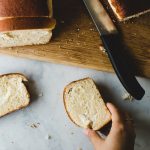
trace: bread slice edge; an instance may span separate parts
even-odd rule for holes
[[[76,123],[75,122],[71,117],[68,111],[67,112],[66,104],[65,99],[66,101],[65,94],[68,88],[74,84],[76,84],[76,82],[83,81],[88,79],[92,79],[92,80],[95,84],[95,81],[91,78],[90,77],[86,77],[86,78],[81,79],[74,81],[73,81],[67,85],[65,87],[63,93],[63,101],[65,109],[66,112],[69,118],[73,123],[79,127],[82,127]],[[111,121],[111,114],[109,110],[108,111],[110,115],[109,119],[106,121],[104,125],[97,128],[98,129],[92,129],[96,131],[97,131],[101,129],[102,128]],[[96,83],[95,85],[97,90],[99,91],[96,85]],[[104,101],[102,97],[103,103]]]
[[[0,79],[1,78],[5,76],[9,77],[9,76],[13,77],[11,76],[20,76],[18,77],[22,78],[22,82],[29,82],[28,81],[28,80],[26,76],[24,74],[20,73],[8,73],[0,75]],[[1,118],[11,113],[26,107],[29,105],[30,101],[30,95],[28,91],[26,86],[24,85],[26,89],[28,98],[29,98],[29,100],[27,104],[23,106],[21,106],[17,108],[2,115],[0,115],[0,119]],[[23,84],[25,83],[21,83]]]

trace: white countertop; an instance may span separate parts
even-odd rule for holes
[[[93,78],[101,88],[101,91],[106,100],[108,100],[118,105],[122,110],[130,112],[135,120],[136,129],[137,137],[135,146],[135,150],[148,150],[150,146],[150,88],[150,79],[138,78],[140,82],[145,89],[146,93],[142,101],[135,101],[131,102],[123,100],[123,96],[126,92],[120,83],[115,75],[98,71],[73,67],[30,60],[13,57],[8,56],[0,55],[0,74],[8,73],[13,72],[17,72],[24,73],[29,79],[29,90],[31,94],[31,104],[26,108],[10,114],[4,117],[0,118],[0,150],[92,150],[92,146],[86,136],[82,134],[82,129],[73,124],[68,118],[64,110],[62,95],[64,86],[70,82],[77,79],[83,78],[88,76]],[[38,128],[31,127],[35,124]]]

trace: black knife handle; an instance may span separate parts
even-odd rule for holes
[[[115,33],[113,34],[105,35],[101,35],[101,38],[107,53],[109,58],[116,73],[119,79],[124,87],[135,99],[140,100],[144,96],[145,92],[144,90],[138,82],[132,70],[131,71],[131,67],[128,63],[126,58],[126,61],[125,58],[122,54],[121,52],[123,48],[123,45],[120,37],[119,34]]]

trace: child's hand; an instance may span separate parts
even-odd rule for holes
[[[108,102],[107,106],[112,115],[112,126],[109,135],[104,139],[101,137],[94,131],[90,129],[85,129],[84,133],[89,137],[91,141],[94,146],[95,150],[134,150],[135,135],[134,130],[133,123],[131,119],[128,117],[127,119],[125,116],[121,116],[119,112],[115,106],[113,104],[109,103]]]

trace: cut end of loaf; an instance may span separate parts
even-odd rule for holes
[[[150,12],[150,1],[146,0],[138,0],[140,1],[135,0],[129,1],[131,0],[108,0],[108,2],[114,13],[120,22],[121,21],[125,21],[132,18],[136,17],[140,17],[139,16],[144,14]]]
[[[52,31],[49,29],[32,29],[30,30],[18,30],[12,31],[0,32],[0,47],[13,47],[17,46],[34,45],[45,44],[49,42],[52,36]]]
[[[111,117],[110,113],[105,104],[94,82],[91,78],[86,78],[76,81],[75,81],[66,86],[65,90],[64,91],[64,102],[65,108],[70,119],[76,124],[81,127],[86,128],[91,128],[94,130],[98,130],[108,123],[111,119]]]
[[[13,74],[9,74],[1,75],[0,78],[0,117],[1,117],[9,113],[27,106],[28,105],[30,101],[30,97],[28,92],[23,82],[27,82],[28,81],[26,77],[24,75],[16,73],[11,73]]]

